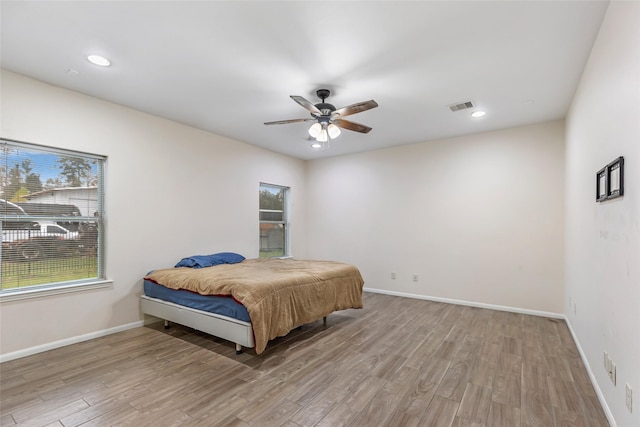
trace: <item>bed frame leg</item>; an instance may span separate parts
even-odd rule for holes
[[[236,348],[236,355],[238,355],[242,353],[243,352],[242,347],[240,344],[237,343],[235,344]]]
[[[164,329],[169,329],[170,327],[169,321],[168,320],[164,320]]]
[[[327,325],[327,318],[325,315],[323,318],[323,326],[326,327]]]

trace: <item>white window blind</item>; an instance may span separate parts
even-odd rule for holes
[[[105,157],[7,140],[0,139],[0,213],[2,236],[2,247],[0,251],[0,295],[6,295],[28,289],[38,289],[67,286],[73,284],[93,283],[104,278],[103,186]]]

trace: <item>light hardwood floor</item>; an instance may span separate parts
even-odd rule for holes
[[[153,426],[176,425],[201,426],[507,426],[609,426],[565,323],[560,320],[375,294],[365,293],[365,309],[338,312],[329,316],[326,328],[319,320],[271,342],[264,354],[257,356],[252,349],[237,357],[232,344],[175,324],[168,332],[158,323],[0,364],[1,425],[66,426],[103,426],[116,425]]]

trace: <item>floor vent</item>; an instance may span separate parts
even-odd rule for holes
[[[450,105],[449,107],[452,112],[458,111],[466,109],[473,108],[474,106],[472,102],[470,101],[466,101],[468,102],[459,103]]]

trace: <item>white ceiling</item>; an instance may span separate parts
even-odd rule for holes
[[[1,64],[4,69],[302,159],[312,159],[564,118],[607,7],[607,1],[320,1],[277,2],[271,1],[1,1]],[[318,103],[315,92],[319,87],[333,90],[328,101],[338,108],[373,98],[380,107],[348,117],[373,128],[367,135],[345,130],[326,152],[313,151],[307,138],[308,123],[265,126],[266,121],[311,117],[308,112],[288,97],[296,94]],[[488,112],[483,119],[471,119],[469,110],[450,112],[448,105],[469,100]],[[103,69],[88,62],[85,57],[93,52],[109,58],[113,65]]]

